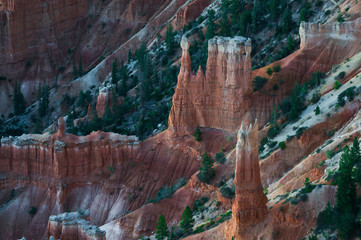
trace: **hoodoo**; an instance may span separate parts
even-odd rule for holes
[[[236,158],[235,181],[234,179],[235,187],[235,199],[232,208],[233,234],[237,239],[240,239],[242,235],[242,231],[246,226],[257,224],[265,218],[267,211],[266,202],[267,204],[267,198],[263,192],[260,176],[260,172],[258,154],[258,125],[257,121],[253,124],[247,126],[243,122],[238,132],[236,151]]]
[[[170,129],[179,135],[183,135],[193,131],[197,126],[208,127],[232,131],[236,131],[239,125],[240,120],[249,107],[249,103],[244,97],[251,92],[251,40],[243,37],[236,37],[232,38],[222,37],[216,37],[210,40],[208,44],[208,56],[206,76],[200,67],[196,75],[191,70],[191,59],[188,51],[190,44],[184,36],[181,43],[182,50],[181,67],[178,79],[178,83],[175,94],[173,98],[173,107],[170,113],[169,122]]]

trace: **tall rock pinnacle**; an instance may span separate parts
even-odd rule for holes
[[[173,106],[170,113],[169,122],[170,130],[178,135],[186,135],[193,131],[197,126],[227,130],[228,131],[236,131],[242,118],[249,108],[249,101],[246,97],[251,91],[251,40],[243,37],[238,36],[233,38],[223,37],[216,37],[208,41],[208,54],[207,67],[205,73],[200,67],[195,75],[191,68],[191,57],[188,51],[191,43],[183,36],[181,43],[182,50],[181,67],[178,77],[178,82],[173,101]]]
[[[260,176],[260,172],[258,154],[258,124],[256,120],[255,125],[250,124],[247,126],[243,122],[238,132],[236,151],[236,167],[234,184],[235,182],[235,199],[232,207],[232,211],[233,233],[235,237],[240,236],[244,226],[254,225],[263,220],[267,213],[266,202],[267,204],[267,198],[263,192]]]

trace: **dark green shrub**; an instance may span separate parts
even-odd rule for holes
[[[343,71],[339,73],[337,77],[337,79],[341,80],[344,79],[344,78],[346,74],[344,71]]]
[[[279,65],[275,65],[273,68],[273,72],[279,72],[281,70],[281,66]]]
[[[286,148],[286,145],[284,141],[283,141],[279,143],[279,147],[282,151],[283,150]]]
[[[215,161],[219,163],[223,164],[226,160],[224,152],[219,152],[215,154]]]
[[[197,175],[200,181],[205,183],[209,183],[211,179],[215,176],[215,170],[211,167],[213,167],[213,162],[211,157],[206,153],[205,152],[202,156],[202,166],[200,167],[200,171]]]
[[[268,80],[267,78],[259,77],[261,76],[257,76],[253,79],[252,84],[253,91],[258,91],[262,89],[267,82]]]
[[[201,136],[202,134],[199,127],[197,127],[194,134],[193,133],[194,140],[200,142],[201,140]]]
[[[270,68],[269,67],[266,71],[266,73],[270,76],[272,76],[273,72],[274,71]]]
[[[317,106],[314,111],[315,112],[315,116],[316,115],[320,114],[320,110],[319,106]]]
[[[226,198],[231,199],[233,198],[235,193],[234,194],[234,189],[232,192],[232,189],[228,187],[225,186],[221,188],[220,191],[221,195]]]
[[[342,85],[337,79],[334,84],[334,88],[335,90],[339,89]]]
[[[31,207],[30,208],[28,212],[30,215],[34,216],[37,212],[37,208],[33,206]]]
[[[297,129],[296,134],[297,139],[298,139],[302,136],[303,132],[308,128],[304,127],[300,127],[302,128]]]

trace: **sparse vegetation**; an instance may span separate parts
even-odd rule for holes
[[[199,127],[197,127],[193,135],[195,141],[196,141],[200,142],[202,139],[202,134]]]
[[[259,76],[257,76],[253,79],[252,84],[253,91],[257,91],[261,90],[268,81],[268,80],[269,79],[265,78]]]
[[[200,171],[197,176],[198,176],[199,180],[205,183],[209,183],[212,178],[213,178],[215,174],[215,170],[213,168],[213,162],[211,157],[206,153],[205,152],[202,156],[202,166],[200,167]]]

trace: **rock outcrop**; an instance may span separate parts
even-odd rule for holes
[[[263,192],[260,175],[260,171],[258,155],[258,124],[256,120],[254,125],[251,124],[247,126],[242,123],[241,127],[238,132],[236,151],[236,159],[235,178],[234,182],[235,186],[235,197],[232,208],[233,235],[235,236],[235,239],[242,239],[242,232],[250,225],[255,225],[264,219],[267,214],[267,198]]]
[[[100,87],[96,105],[96,109],[98,117],[102,117],[104,115],[105,109],[107,105],[111,108],[112,106],[112,91],[114,90],[115,86],[116,85],[109,84],[106,86]]]
[[[198,126],[234,131],[238,128],[241,119],[248,109],[249,104],[245,96],[251,92],[251,40],[243,37],[225,38],[227,37],[219,37],[209,40],[208,52],[207,71],[205,76],[201,67],[196,74],[192,73],[191,68],[191,59],[188,51],[190,44],[184,36],[181,42],[182,52],[181,67],[178,79],[178,83],[173,100],[173,106],[170,113],[169,120],[169,129],[178,135],[190,134]]]
[[[85,211],[79,210],[77,212],[73,212],[65,213],[58,215],[49,216],[49,220],[47,232],[47,236],[48,238],[52,237],[56,239],[67,240],[77,239],[78,240],[106,240],[105,231],[100,230],[97,226],[91,225],[86,219],[89,215],[89,210]]]

